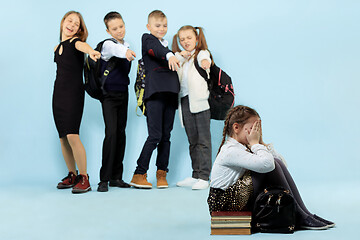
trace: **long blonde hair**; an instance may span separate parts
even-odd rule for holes
[[[65,20],[68,16],[72,14],[76,14],[79,18],[80,19],[80,23],[79,30],[75,35],[77,37],[82,41],[85,42],[88,36],[88,31],[83,18],[81,14],[79,12],[75,11],[68,11],[63,17],[61,21],[60,28],[60,41],[62,41],[62,34],[63,24]]]

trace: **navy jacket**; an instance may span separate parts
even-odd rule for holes
[[[145,101],[151,97],[154,93],[167,92],[178,94],[180,90],[180,86],[178,77],[177,72],[169,70],[168,63],[166,59],[166,54],[171,52],[168,48],[163,46],[159,40],[154,36],[150,34],[145,33],[142,37],[142,57],[144,61],[145,67],[146,80],[145,93],[144,99]]]

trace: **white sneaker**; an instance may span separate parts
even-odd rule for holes
[[[181,181],[177,182],[176,186],[177,185],[179,187],[189,187],[193,186],[197,181],[198,183],[198,179],[192,178],[193,177],[189,177]]]
[[[209,186],[209,182],[201,179],[198,179],[198,180],[192,187],[193,190],[198,190],[207,189]]]

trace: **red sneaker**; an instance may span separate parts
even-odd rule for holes
[[[85,175],[79,174],[77,177],[77,184],[73,187],[72,192],[73,193],[84,193],[90,191],[91,191],[91,189],[89,181],[89,177],[87,174],[87,178]]]
[[[76,180],[77,175],[75,175],[72,171],[68,173],[68,176],[67,176],[61,180],[62,181],[58,183],[57,188],[60,189],[65,189],[73,187],[77,183]]]

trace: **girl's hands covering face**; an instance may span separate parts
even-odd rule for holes
[[[246,138],[248,142],[250,145],[251,146],[255,144],[259,144],[261,139],[262,139],[262,135],[261,120],[256,120],[250,129],[250,131],[246,131]]]

